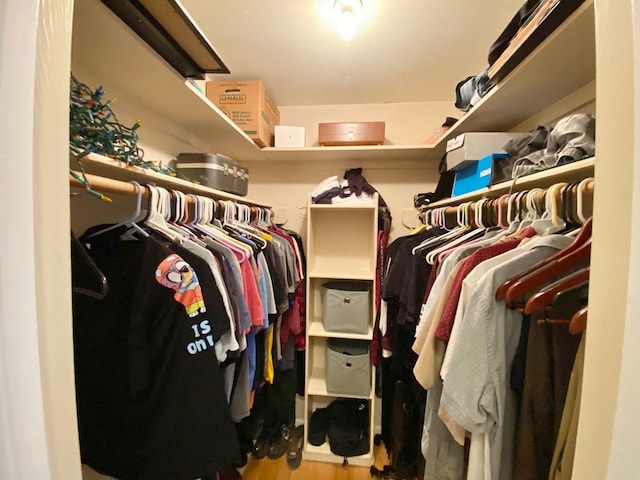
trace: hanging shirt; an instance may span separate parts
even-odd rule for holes
[[[236,338],[235,331],[235,317],[231,316],[231,304],[226,286],[223,281],[217,262],[212,253],[204,248],[191,242],[185,242],[180,245],[172,244],[170,248],[186,260],[186,261],[200,272],[199,280],[202,282],[206,280],[210,285],[206,292],[211,292],[217,289],[218,293],[218,297],[223,299],[224,308],[226,315],[220,316],[215,318],[215,322],[229,322],[229,327],[226,333],[220,337],[214,346],[216,356],[219,362],[224,362],[227,357],[227,352],[239,351],[239,345]]]
[[[152,236],[142,240],[126,241],[118,239],[124,229],[117,229],[91,239],[90,255],[109,281],[109,293],[103,301],[79,295],[73,297],[75,370],[79,433],[82,461],[99,472],[118,478],[153,480],[161,478],[188,479],[214,475],[222,467],[239,460],[239,447],[235,428],[231,420],[222,377],[218,367],[213,345],[229,329],[225,322],[216,322],[214,318],[226,318],[223,302],[215,291],[203,295],[197,271],[164,244]]]
[[[470,296],[474,299],[474,308],[470,308],[461,321],[454,324],[441,371],[443,386],[441,408],[461,427],[472,433],[472,447],[470,451],[468,480],[485,480],[510,479],[512,467],[512,452],[509,447],[513,444],[515,425],[515,399],[508,385],[509,371],[519,340],[522,316],[519,312],[507,309],[504,303],[495,301],[495,292],[504,281],[536,264],[570,244],[572,239],[559,235],[550,235],[528,242],[530,250],[486,272]]]

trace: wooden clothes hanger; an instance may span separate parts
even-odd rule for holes
[[[588,307],[585,306],[576,312],[573,316],[569,322],[569,332],[573,334],[578,334],[584,332],[586,328],[587,322]]]
[[[527,300],[523,310],[525,314],[530,314],[537,310],[540,310],[552,304],[558,293],[560,293],[568,289],[585,283],[589,281],[589,267],[573,273],[572,274],[549,285],[535,294]]]
[[[537,265],[519,274],[504,282],[500,286],[495,293],[496,300],[502,300],[506,298],[507,290],[514,285],[517,281],[529,275],[548,264],[552,263],[579,248],[584,244],[591,239],[592,225],[592,220],[590,217],[584,224],[576,237],[572,243],[564,249],[551,256]]]
[[[571,268],[588,262],[590,258],[591,248],[591,238],[590,238],[576,248],[567,253],[563,250],[560,252],[562,255],[550,261],[518,278],[507,290],[504,297],[508,306],[512,307],[521,305],[520,299],[528,293],[540,287],[541,285]],[[569,247],[574,244],[575,240]]]

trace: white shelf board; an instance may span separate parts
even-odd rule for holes
[[[88,173],[123,181],[135,181],[141,184],[153,183],[164,188],[179,190],[185,193],[192,193],[210,197],[215,199],[232,200],[243,204],[260,206],[270,208],[269,204],[206,187],[186,180],[159,173],[152,170],[134,166],[127,166],[123,162],[93,153],[82,159],[87,174]],[[70,161],[70,168],[74,170],[80,170],[76,161],[73,157]]]
[[[373,202],[370,204],[365,205],[345,204],[312,204],[309,206],[312,211],[317,210],[342,211],[361,211],[366,210],[375,211],[376,206]]]
[[[327,441],[319,446],[315,446],[308,444],[304,447],[303,454],[303,460],[337,463],[342,464],[344,459],[345,458],[333,454],[330,449],[329,442]],[[351,465],[371,467],[374,458],[372,449],[370,452],[364,455],[348,458],[348,464]]]
[[[367,334],[342,333],[338,332],[329,332],[325,330],[324,325],[321,318],[314,318],[311,322],[308,331],[308,335],[311,337],[338,338],[349,339],[372,340],[373,336],[373,327],[370,323]]]
[[[211,153],[220,153],[239,161],[264,160],[260,148],[238,127],[197,89],[182,77],[99,0],[85,0],[75,3],[74,12],[72,50],[72,71],[76,69],[92,72],[95,77],[101,79],[107,99],[114,96],[114,90],[118,91],[119,101],[113,108],[118,113],[118,103],[125,103],[128,98],[142,104],[155,114],[170,120],[208,145]],[[144,139],[144,126],[137,132]]]
[[[402,160],[423,161],[434,159],[432,147],[426,144],[420,145],[388,145],[352,146],[280,147],[267,147],[262,150],[263,155],[270,161],[295,161],[314,162],[337,161],[354,161],[363,162],[379,160],[389,160],[398,161]]]
[[[536,187],[541,188],[546,188],[555,183],[576,181],[585,178],[592,177],[594,173],[595,161],[595,157],[591,157],[586,159],[519,178],[515,183],[512,181],[504,182],[466,194],[432,203],[423,209],[431,209],[435,207],[439,207],[457,204],[462,202],[476,200],[490,195],[494,197],[501,194],[507,193],[513,188],[514,192]]]
[[[313,370],[307,386],[307,394],[310,395],[341,398],[348,398],[367,399],[372,400],[374,394],[373,390],[369,395],[355,395],[345,394],[329,393],[327,390],[325,369],[319,367]]]
[[[350,280],[369,280],[373,281],[375,278],[375,272],[355,271],[341,272],[336,269],[331,270],[333,271],[312,270],[308,272],[308,278],[327,279]]]
[[[439,158],[445,153],[447,140],[465,132],[500,131],[508,131],[523,121],[557,102],[571,93],[595,79],[595,24],[593,0],[587,0],[508,75],[455,124],[446,133],[438,142],[433,145],[435,158]]]

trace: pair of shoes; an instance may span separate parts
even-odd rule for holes
[[[286,459],[288,467],[292,470],[296,470],[300,466],[302,459],[302,450],[304,438],[304,425],[299,426],[291,429],[290,428],[289,433],[287,455]]]
[[[268,452],[267,454],[270,459],[274,460],[279,458],[284,455],[287,450],[288,446],[288,440],[290,433],[291,426],[287,425],[282,425],[278,433],[274,435],[269,443]]]

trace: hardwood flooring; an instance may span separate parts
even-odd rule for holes
[[[275,460],[265,459],[257,460],[250,456],[248,463],[242,472],[242,480],[371,480],[369,467],[348,466],[344,467],[340,464],[318,462],[303,460],[299,468],[293,472],[287,467],[285,456]],[[375,466],[381,469],[384,465],[389,463],[384,446],[376,447]]]

